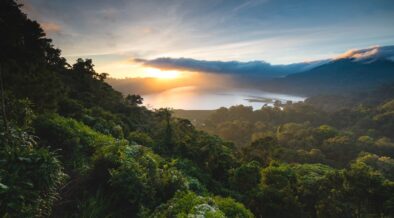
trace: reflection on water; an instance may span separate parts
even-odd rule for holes
[[[282,102],[290,101],[297,102],[305,100],[305,98],[301,97],[266,92],[258,90],[250,90],[244,89],[215,91],[211,90],[199,90],[198,87],[190,86],[185,87],[175,88],[162,92],[143,96],[144,100],[144,104],[150,108],[155,108],[168,107],[176,109],[203,110],[216,109],[222,107],[228,107],[242,104],[247,106],[251,106],[255,109],[260,109],[265,104],[272,105],[274,101],[278,100]]]

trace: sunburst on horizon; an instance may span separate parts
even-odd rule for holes
[[[145,77],[155,78],[160,79],[176,79],[182,76],[182,72],[175,70],[163,70],[156,68],[145,68],[144,71]]]

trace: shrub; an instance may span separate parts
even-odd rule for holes
[[[12,131],[12,137],[8,140],[6,146],[5,141],[1,141],[0,160],[0,217],[30,217],[34,216],[41,217],[50,215],[52,206],[58,195],[57,190],[64,181],[66,176],[63,172],[63,168],[55,153],[43,148],[37,148],[34,141],[30,140],[26,133],[16,131]]]

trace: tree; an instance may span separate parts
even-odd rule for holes
[[[325,200],[328,194],[321,191],[321,186],[324,182],[327,175],[335,172],[335,170],[327,165],[319,164],[297,164],[291,167],[295,172],[297,179],[297,195],[298,199],[302,205],[303,211],[309,213],[310,217],[314,218],[318,217],[318,212],[317,208],[321,200]]]
[[[273,149],[278,146],[277,142],[276,137],[273,137],[269,136],[267,137],[261,138],[252,142],[249,146],[245,147],[242,151],[243,157],[246,161],[256,161],[260,163],[260,164],[264,166],[268,166],[268,165],[274,157],[273,156]]]
[[[296,197],[296,186],[297,182],[295,173],[288,165],[273,163],[261,171],[262,177],[259,189],[252,192],[247,204],[257,217],[302,217],[302,213],[301,206]]]
[[[344,181],[345,192],[348,193],[349,198],[354,212],[354,217],[362,217],[367,214],[372,213],[378,214],[382,214],[384,210],[383,206],[384,206],[387,199],[387,193],[386,193],[383,185],[384,183],[384,177],[378,172],[369,167],[365,164],[361,162],[357,162],[359,163],[352,164],[349,170],[345,171],[344,176],[345,180]]]
[[[163,150],[161,149],[166,149],[165,152],[171,152],[173,148],[173,128],[171,123],[171,119],[172,113],[170,109],[164,108],[160,108],[156,113],[159,118],[164,125],[164,129],[162,141],[161,145],[166,147],[160,147],[157,149]]]
[[[246,193],[251,191],[255,188],[257,187],[260,182],[260,165],[257,161],[253,161],[248,163],[243,164],[239,167],[233,170],[232,171],[230,175],[230,182],[233,188],[233,189],[237,190],[241,193]]]
[[[143,104],[143,99],[140,95],[136,95],[134,94],[132,95],[127,95],[127,97],[125,99],[126,103],[132,106],[137,106]]]

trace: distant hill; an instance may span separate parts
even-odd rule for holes
[[[394,53],[394,46],[381,47],[354,51],[346,53],[338,58],[324,64],[303,72],[292,74],[282,78],[278,78],[268,81],[263,81],[262,89],[292,94],[297,94],[307,96],[311,96],[321,94],[334,94],[346,92],[363,91],[369,90],[374,88],[394,82],[394,63],[391,55]]]
[[[290,75],[284,78],[277,79],[272,81],[266,86],[271,90],[294,94],[300,94],[308,96],[319,94],[330,94],[367,89],[372,89],[378,86],[387,84],[394,81],[394,62],[382,60],[367,64],[360,62],[355,62],[351,60],[345,59],[326,64],[305,72]]]

